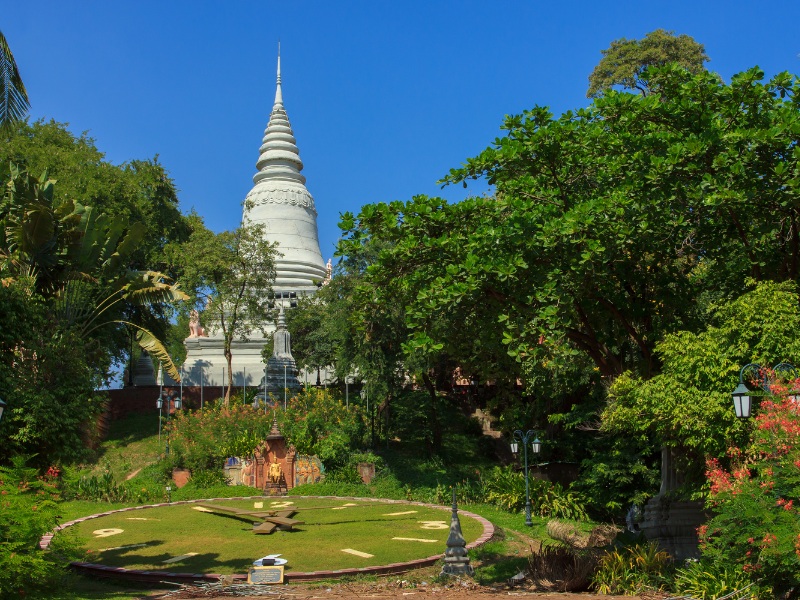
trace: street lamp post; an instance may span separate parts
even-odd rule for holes
[[[345,376],[346,394],[346,408],[349,409],[349,388],[350,378],[349,376]]]
[[[181,399],[175,395],[174,390],[169,392],[162,392],[157,401],[157,406],[159,410],[159,442],[161,437],[162,413],[162,409],[166,402],[167,421],[167,425],[169,424],[171,416],[171,406],[176,410],[180,410],[181,406]],[[169,429],[167,429],[167,436],[165,450],[165,455],[169,455]]]
[[[765,368],[755,363],[748,363],[740,371],[739,383],[732,393],[735,413],[738,418],[750,418],[752,409],[752,396],[751,392],[744,382],[745,373],[750,372],[753,378],[764,391],[769,393],[774,382],[774,378],[770,378],[768,374],[764,373]],[[771,372],[778,376],[797,378],[799,373],[797,368],[790,363],[782,362],[772,368]],[[788,395],[795,401],[800,400],[800,391],[794,390]]]
[[[520,429],[513,432],[513,440],[511,444],[512,453],[517,457],[518,451],[518,442],[522,443],[524,451],[523,453],[524,459],[524,472],[526,491],[526,502],[525,513],[526,519],[525,524],[530,527],[533,525],[531,517],[531,507],[529,485],[528,456],[528,444],[530,441],[533,453],[538,454],[541,448],[541,443],[533,430],[529,430],[524,433]],[[532,436],[535,439],[531,440]]]
[[[162,417],[163,395],[163,389],[159,395],[157,401],[157,407],[159,411],[159,417],[158,438],[160,444],[161,439],[162,421]]]

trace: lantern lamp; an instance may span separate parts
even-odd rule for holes
[[[751,414],[751,401],[750,390],[741,381],[732,394],[735,413],[738,418],[749,418]]]

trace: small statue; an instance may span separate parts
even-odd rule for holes
[[[276,484],[280,482],[282,471],[280,464],[278,462],[276,457],[273,457],[273,461],[270,465],[268,475],[271,482]]]
[[[326,275],[322,285],[326,285],[331,281],[332,277],[332,259],[328,259],[325,269],[326,269]]]
[[[199,314],[196,310],[192,310],[190,314],[189,325],[190,332],[189,337],[190,338],[207,337],[207,335],[199,320]]]
[[[244,485],[253,486],[254,482],[252,481],[253,471],[253,460],[245,459],[243,464],[242,473],[242,482]]]

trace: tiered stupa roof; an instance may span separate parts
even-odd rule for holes
[[[278,242],[278,251],[284,255],[276,260],[277,277],[273,287],[277,291],[313,291],[317,283],[325,278],[326,272],[319,245],[314,199],[305,186],[306,179],[301,173],[303,165],[292,129],[283,103],[279,55],[277,71],[277,83],[274,105],[264,136],[256,166],[258,170],[253,179],[255,185],[248,194],[245,201],[244,220],[256,223],[262,223],[265,227],[265,237],[272,242]]]

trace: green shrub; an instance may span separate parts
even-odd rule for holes
[[[674,582],[675,590],[681,594],[688,595],[697,600],[714,600],[728,595],[735,591],[749,589],[750,594],[736,596],[741,600],[757,597],[758,590],[751,582],[748,574],[736,565],[706,561],[692,561],[676,571]]]
[[[161,500],[163,493],[163,486],[141,475],[134,480],[123,482],[117,482],[112,473],[107,471],[98,476],[81,473],[70,468],[65,468],[61,485],[64,500],[84,500],[115,503],[134,503],[143,504]],[[155,466],[151,465],[147,470],[153,470]]]
[[[58,510],[56,502],[58,495],[56,483],[52,477],[37,477],[37,470],[25,467],[27,457],[15,456],[10,467],[0,467],[0,598],[17,598],[33,592],[44,592],[59,588],[65,573],[66,562],[62,556],[56,556],[53,551],[41,551],[38,546],[41,537],[56,525]],[[68,548],[61,547],[62,552]]]
[[[599,594],[638,594],[644,591],[665,589],[669,586],[672,569],[669,555],[653,543],[638,544],[625,548],[608,551],[600,555],[596,572],[592,578],[592,582],[595,589]]]
[[[277,415],[282,432],[300,454],[317,455],[329,471],[334,471],[347,464],[352,451],[363,447],[366,431],[366,421],[360,406],[351,404],[349,408],[331,391],[315,388],[302,391],[288,402],[287,411],[282,411]]]
[[[570,491],[565,491],[561,485],[530,477],[529,484],[532,513],[539,516],[580,520],[588,518],[583,502],[580,496]],[[525,507],[526,499],[524,474],[509,467],[505,468],[495,467],[483,482],[485,500],[500,507],[513,512],[518,512]]]
[[[201,489],[216,488],[214,487],[226,486],[230,484],[230,479],[226,477],[223,471],[219,469],[212,469],[193,472],[190,480],[187,485],[191,485],[196,488]]]
[[[706,562],[735,566],[777,597],[781,597],[792,589],[800,589],[800,462],[800,408],[786,396],[783,400],[763,399],[757,416],[750,446],[744,451],[734,448],[730,451],[731,469],[726,469],[716,460],[709,461],[707,475],[710,485],[708,505],[716,513],[710,521],[699,529],[702,555]]]
[[[188,468],[194,473],[207,470],[222,469],[226,459],[232,456],[250,456],[258,445],[264,441],[272,428],[273,418],[277,418],[281,432],[299,453],[318,456],[328,470],[334,470],[346,464],[352,450],[361,446],[364,430],[364,421],[359,407],[351,406],[348,410],[343,403],[326,390],[312,389],[308,391],[301,391],[289,401],[287,409],[275,412],[256,409],[240,400],[232,401],[229,406],[209,404],[201,411],[180,411],[173,416],[166,429],[170,442],[170,464],[175,467]]]
[[[248,405],[234,404],[227,408],[208,404],[204,409],[197,411],[180,411],[173,416],[166,429],[170,445],[170,455],[168,460],[173,467],[187,468],[194,472],[216,469],[222,469],[226,459],[231,456],[248,456],[265,439],[271,429],[273,418],[272,414],[257,410]]]

